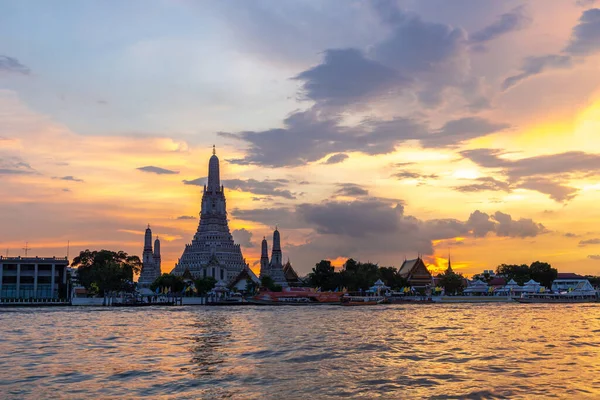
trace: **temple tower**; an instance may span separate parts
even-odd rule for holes
[[[199,225],[191,243],[186,245],[182,255],[171,272],[176,275],[182,275],[187,268],[194,278],[211,276],[218,280],[230,283],[246,266],[241,250],[240,245],[234,243],[233,239],[228,226],[225,195],[223,187],[220,183],[220,171],[219,160],[213,145],[213,153],[209,160],[207,184],[203,188]]]
[[[160,241],[157,235],[155,242],[154,243],[154,248],[153,259],[155,268],[155,272],[159,277],[161,274],[161,260]]]
[[[262,242],[261,249],[260,270],[260,276],[269,275],[269,264],[268,249],[268,245],[265,237],[264,237]]]

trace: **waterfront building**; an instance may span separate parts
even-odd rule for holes
[[[149,224],[145,232],[144,248],[142,258],[142,267],[138,283],[138,288],[148,288],[161,274],[161,264],[160,241],[158,236],[154,242],[154,249],[152,245],[152,232]]]
[[[239,292],[246,292],[248,289],[248,281],[251,281],[258,288],[260,285],[260,280],[256,275],[249,267],[245,267],[234,279],[229,285],[229,289],[234,289]]]
[[[59,287],[67,284],[67,270],[69,263],[68,258],[48,257],[6,257],[0,256],[0,298],[7,299],[56,299],[60,297]],[[65,287],[65,297],[67,292]]]
[[[425,288],[432,285],[432,276],[429,270],[428,270],[421,257],[416,258],[418,259],[405,260],[402,264],[398,272],[401,277],[407,280],[410,286],[416,288]]]
[[[191,243],[186,245],[182,255],[171,272],[176,275],[182,276],[187,268],[194,278],[200,278],[209,276],[214,278],[218,281],[232,282],[247,265],[241,251],[240,244],[235,244],[228,226],[226,204],[224,189],[220,182],[219,160],[213,145],[213,154],[209,161],[208,181],[203,190],[199,225]]]
[[[289,258],[286,263],[283,267],[283,272],[286,280],[289,286],[300,286],[304,284],[303,280],[299,277],[297,273],[293,268],[291,264]]]
[[[289,286],[284,273],[284,267],[282,263],[282,253],[280,241],[280,234],[277,227],[273,233],[273,246],[270,261],[268,258],[268,245],[265,237],[263,239],[261,249],[261,262],[260,277],[269,276],[273,280],[275,284],[279,285],[285,288]]]

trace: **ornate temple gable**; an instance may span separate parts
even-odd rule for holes
[[[417,287],[423,286],[431,284],[432,276],[430,272],[427,268],[420,256],[419,258],[411,260],[405,260],[400,268],[399,273],[402,277],[408,280],[410,285]]]

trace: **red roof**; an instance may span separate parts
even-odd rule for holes
[[[557,275],[557,279],[580,279],[584,278],[584,277],[575,273],[558,273]]]
[[[506,285],[506,281],[504,278],[498,277],[494,277],[496,278],[491,279],[489,283],[487,284],[490,286],[502,286]]]

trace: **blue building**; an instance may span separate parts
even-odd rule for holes
[[[58,299],[61,285],[67,285],[67,269],[69,262],[67,258],[47,257],[42,258],[38,257],[6,257],[0,256],[0,299]]]

